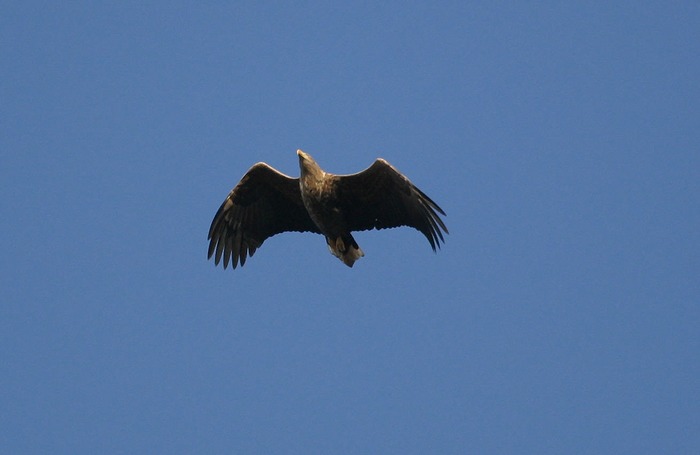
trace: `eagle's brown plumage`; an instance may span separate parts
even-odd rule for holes
[[[364,171],[349,175],[335,175],[324,172],[310,155],[298,150],[301,175],[299,179],[286,176],[264,163],[256,163],[229,194],[217,212],[210,227],[208,257],[214,256],[215,265],[222,260],[225,269],[231,261],[232,266],[244,265],[248,256],[252,256],[267,238],[284,231],[314,232],[324,235],[331,252],[349,266],[364,255],[352,235],[352,231],[389,228],[403,226],[413,227],[425,235],[434,251],[444,242],[443,233],[449,233],[439,214],[445,215],[444,211],[433,201],[386,161],[380,158]]]

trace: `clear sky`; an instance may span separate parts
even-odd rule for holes
[[[471,454],[700,454],[700,6],[699,2],[133,2],[21,2],[0,6],[0,448],[3,453]],[[327,172],[353,173],[380,157],[387,159],[444,208],[450,233],[437,255],[419,232],[407,228],[356,234],[365,255],[351,270],[329,254],[322,236],[293,233],[272,237],[243,268],[224,270],[206,259],[208,225],[225,196],[252,164],[261,160],[290,175],[298,175],[297,148],[310,152]]]

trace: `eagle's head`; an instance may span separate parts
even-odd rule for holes
[[[319,180],[323,179],[323,171],[309,154],[306,153],[299,149],[297,152],[299,159],[300,170],[301,174],[301,178],[312,176]]]

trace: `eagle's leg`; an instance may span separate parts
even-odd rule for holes
[[[352,267],[355,261],[364,256],[364,254],[350,233],[334,238],[326,237],[326,239],[330,252],[337,257],[345,264],[350,267]]]

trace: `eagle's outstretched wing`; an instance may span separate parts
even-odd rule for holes
[[[287,231],[301,231],[320,232],[309,216],[301,198],[299,180],[285,175],[264,163],[257,163],[247,172],[226,198],[217,212],[210,227],[208,237],[210,241],[208,251],[209,259],[215,254],[215,262],[218,266],[223,254],[223,265],[226,269],[230,260],[234,269],[239,263],[244,266],[247,256],[252,256],[267,238],[276,234]]]
[[[347,228],[351,231],[388,228],[407,226],[417,229],[426,236],[433,250],[440,247],[440,242],[444,242],[443,233],[448,233],[448,229],[438,214],[446,215],[444,211],[432,200],[389,163],[381,158],[375,161],[370,167],[361,172],[355,174],[339,176],[336,185],[338,200],[342,206],[341,210],[346,216]]]

